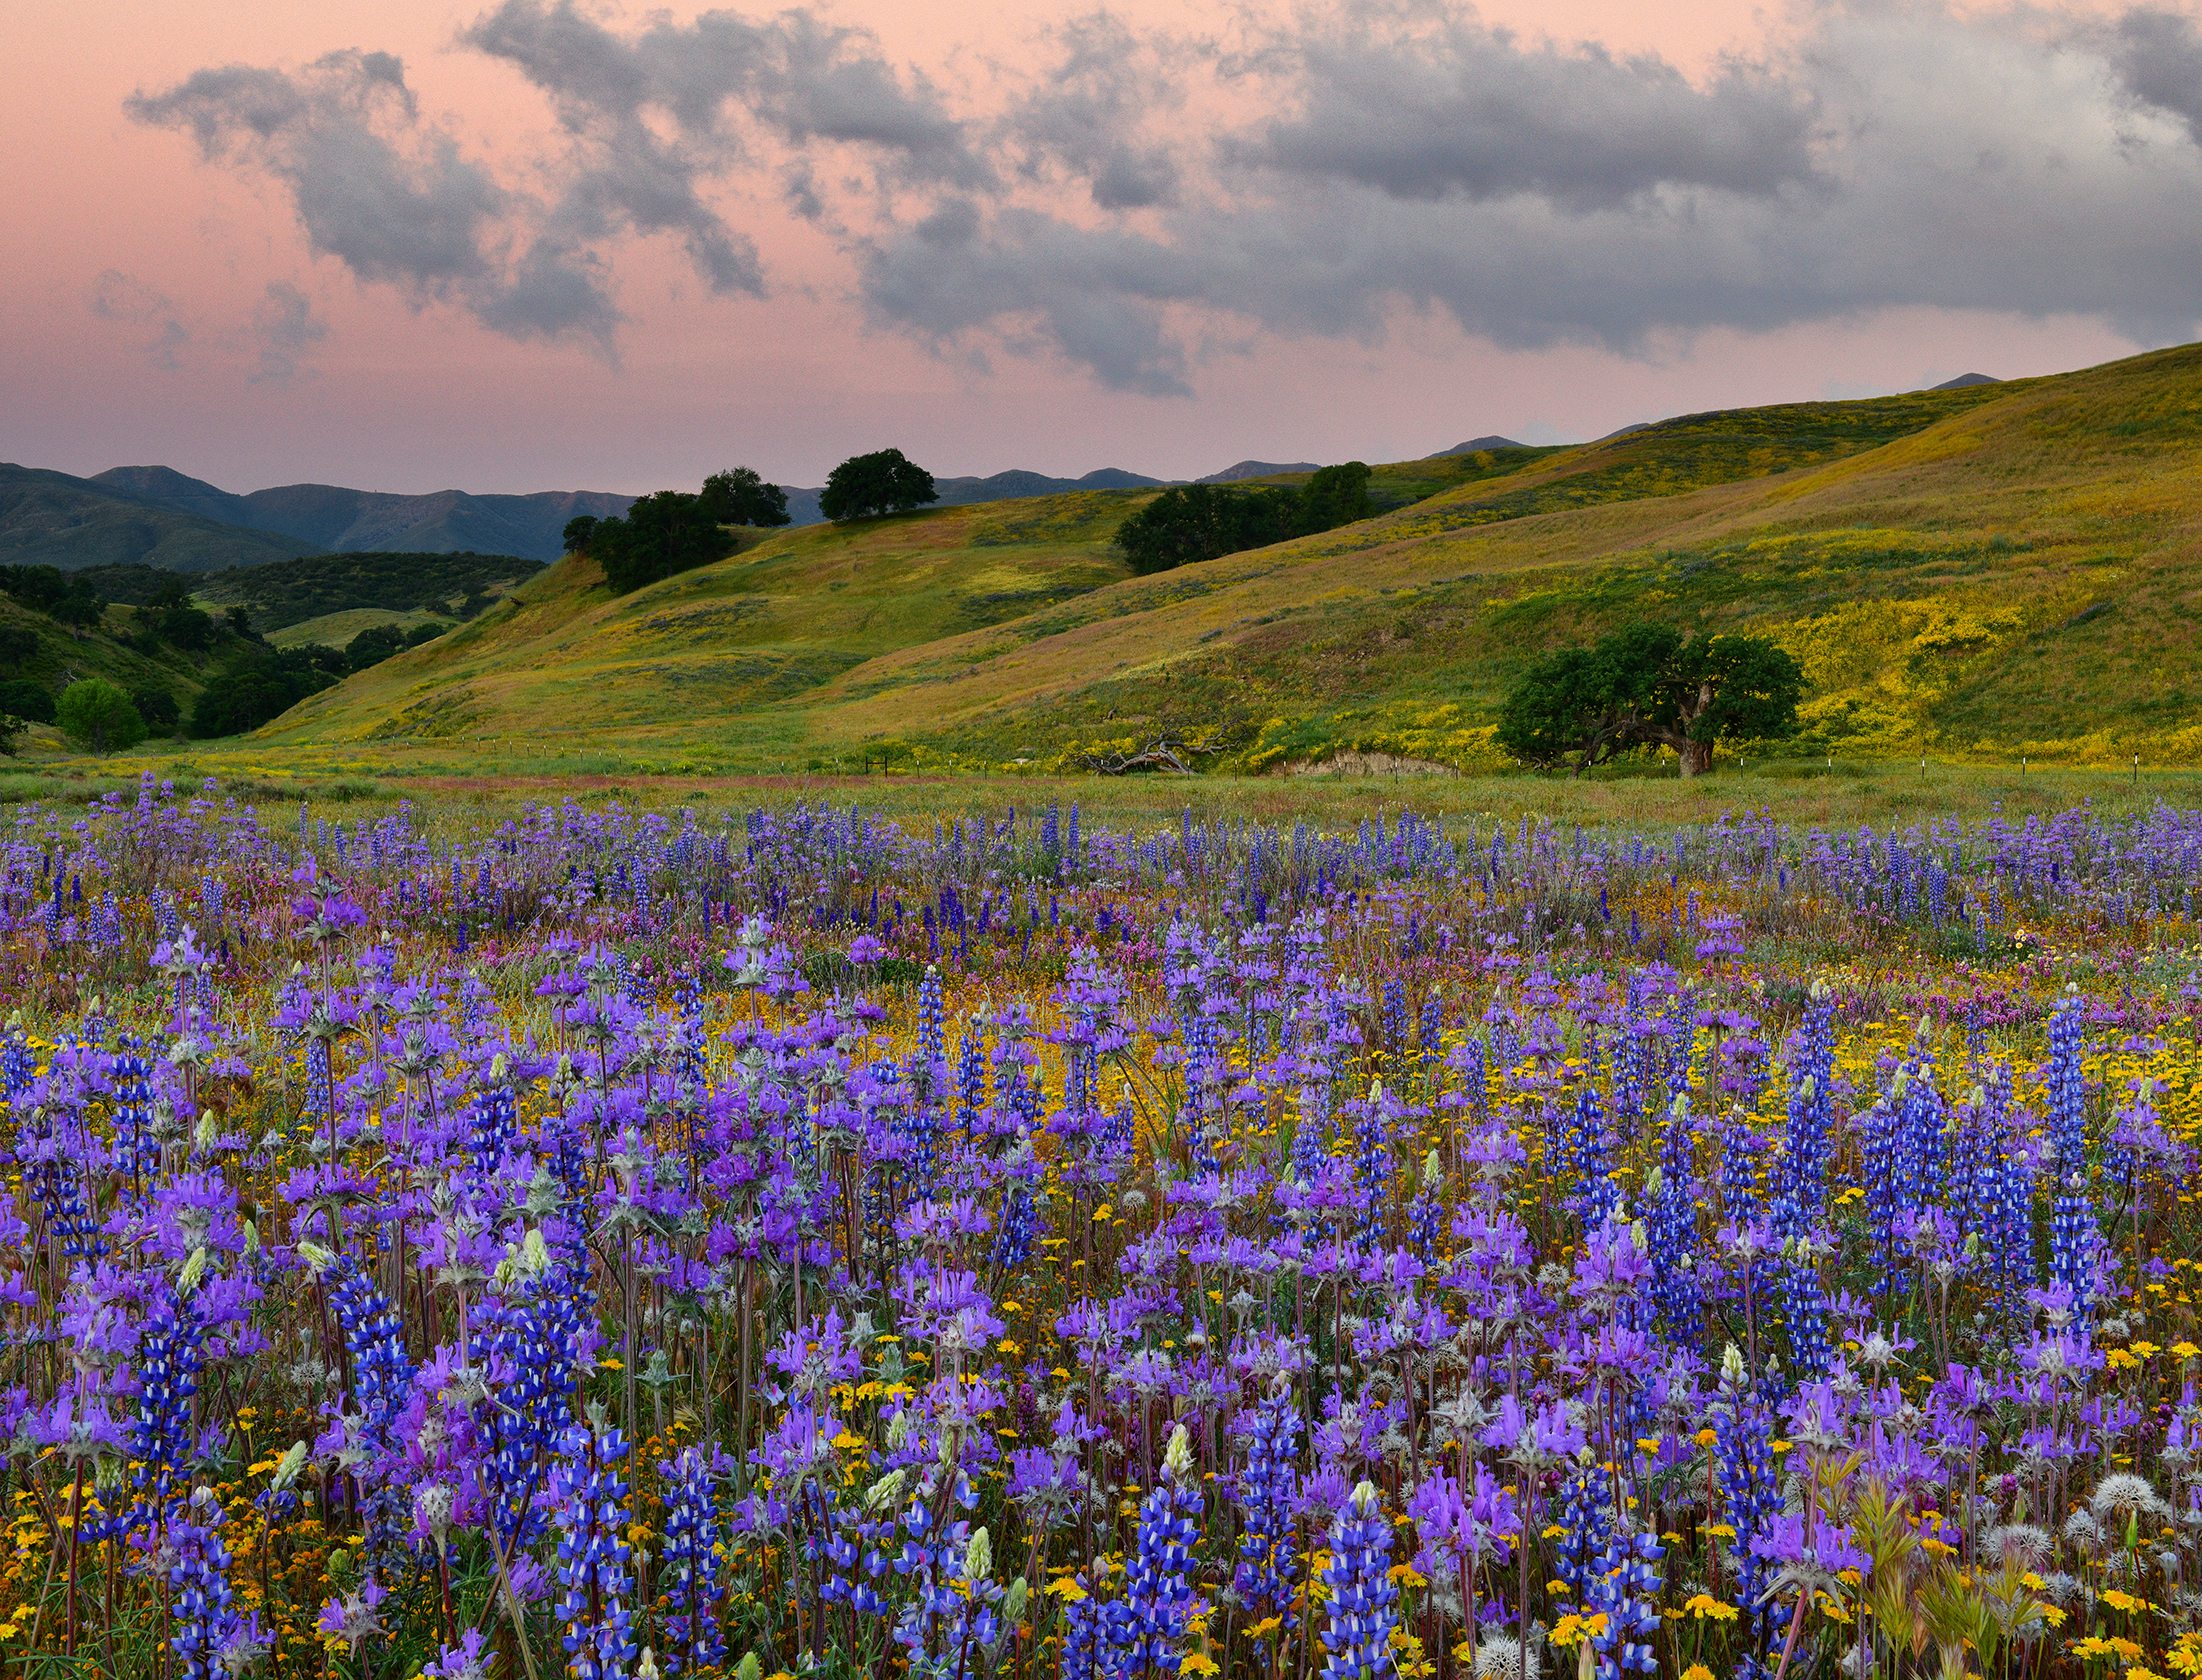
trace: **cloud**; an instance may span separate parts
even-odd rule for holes
[[[423,304],[447,300],[518,340],[615,342],[618,262],[634,237],[671,237],[712,292],[736,303],[768,289],[758,235],[730,219],[746,196],[826,231],[846,262],[845,286],[868,322],[976,368],[1000,354],[1061,359],[1111,389],[1182,397],[1216,347],[1276,334],[1379,339],[1403,310],[1434,313],[1504,347],[1577,343],[1642,354],[1715,327],[1753,331],[1916,306],[2097,317],[2143,345],[2185,337],[2202,318],[2202,272],[2191,235],[2202,190],[2202,36],[2187,13],[2142,6],[2103,20],[1824,0],[1795,13],[1793,32],[1694,79],[1658,57],[1518,38],[1432,0],[1317,0],[1292,15],[1242,14],[1227,41],[1138,28],[1102,10],[1047,30],[1029,68],[1000,68],[957,97],[886,58],[875,39],[800,8],[762,19],[722,10],[618,31],[563,0],[503,0],[460,37],[540,89],[554,119],[533,159],[478,159],[424,118],[395,58],[346,51],[296,71],[227,67],[131,102],[135,117],[192,134],[206,158],[283,181],[314,247]]]
[[[630,40],[578,12],[569,0],[509,0],[464,31],[464,43],[512,65],[549,98],[570,144],[563,194],[550,224],[570,236],[601,239],[620,229],[679,235],[695,269],[716,292],[763,295],[763,272],[754,242],[729,228],[704,195],[708,182],[740,169],[761,169],[760,141],[778,157],[832,148],[853,149],[889,186],[970,189],[988,185],[991,172],[926,82],[897,73],[865,32],[828,25],[800,8],[763,23],[723,11],[707,12],[687,26],[657,19]],[[785,175],[787,196],[799,215],[822,220],[828,213],[811,171],[800,161]]]
[[[1813,11],[1808,30],[1763,65],[1732,62],[1698,86],[1656,61],[1521,44],[1499,33],[1359,7],[1279,26],[1223,67],[1240,99],[1277,114],[1216,124],[1177,205],[1141,220],[992,204],[978,229],[945,247],[915,223],[872,232],[861,279],[874,315],[941,347],[1044,344],[1106,385],[1137,391],[1183,390],[1207,323],[1233,320],[1272,334],[1378,338],[1401,308],[1441,312],[1467,332],[1518,349],[1577,342],[1637,354],[1712,327],[1758,330],[1908,306],[2096,316],[2141,345],[2184,339],[2202,319],[2202,269],[2193,246],[2202,160],[2182,99],[2202,107],[2176,53],[2202,52],[2188,21],[2134,11],[2110,31],[2048,28],[2033,14],[1978,16],[1862,5]]]
[[[2183,118],[2190,135],[2202,141],[2202,37],[2189,17],[2151,8],[2134,8],[2119,18],[2107,42],[2107,56],[2124,86],[2137,100]]]
[[[180,368],[180,353],[192,336],[179,319],[171,299],[121,271],[109,268],[100,274],[87,301],[91,313],[100,320],[152,330],[152,335],[139,344],[150,365],[165,372]]]
[[[285,386],[301,376],[312,377],[314,370],[302,366],[302,356],[329,336],[327,323],[314,316],[311,299],[294,285],[279,281],[269,283],[252,316],[252,335],[258,347],[259,369],[250,376],[252,382]]]
[[[423,122],[399,60],[385,53],[341,50],[294,73],[242,66],[201,70],[165,93],[133,95],[125,107],[138,122],[190,132],[205,159],[270,174],[287,188],[313,251],[335,257],[363,282],[393,286],[417,305],[455,300],[491,328],[518,337],[585,338],[607,349],[620,316],[583,251],[571,242],[538,242],[509,278],[484,250],[515,203],[483,164],[465,156],[452,136]]]
[[[969,346],[975,335],[996,333],[1013,353],[1053,353],[1083,367],[1106,386],[1153,396],[1189,396],[1189,353],[1167,330],[1163,309],[1171,303],[1204,301],[1210,279],[1199,260],[1141,235],[1081,228],[1038,213],[1011,209],[984,225],[977,205],[966,199],[944,207],[901,239],[873,244],[862,257],[861,292],[876,324],[904,330],[942,353]]]
[[[1028,93],[1014,103],[1004,128],[1024,179],[1042,183],[1058,172],[1087,183],[1093,205],[1108,211],[1139,209],[1174,202],[1181,174],[1167,141],[1151,132],[1150,114],[1180,105],[1179,95],[1154,39],[1143,37],[1111,13],[1101,11],[1058,25],[1048,37],[1058,56]]]
[[[1523,47],[1508,31],[1487,29],[1470,18],[1408,14],[1358,7],[1312,23],[1273,44],[1267,57],[1290,102],[1289,112],[1225,140],[1233,157],[1249,167],[1368,187],[1400,200],[1491,199],[1527,194],[1569,211],[1616,208],[1660,186],[1705,187],[1761,196],[1809,182],[1815,173],[1809,142],[1813,100],[1808,90],[1777,69],[1732,61],[1702,89],[1653,55],[1617,57],[1599,45]]]

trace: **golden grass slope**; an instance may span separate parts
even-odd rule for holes
[[[1158,726],[1228,729],[1246,767],[1370,745],[1468,766],[1490,758],[1488,723],[1505,688],[1529,659],[1633,617],[1774,634],[1798,650],[1811,680],[1807,747],[2202,757],[2202,678],[2193,637],[2202,609],[2193,571],[2202,526],[2202,351],[2188,346],[2048,379],[1852,404],[1815,404],[1694,416],[1456,486],[1361,525],[1149,578],[1128,578],[1105,546],[1116,522],[1151,493],[1098,491],[785,533],[734,559],[614,601],[569,562],[467,628],[308,701],[266,732],[277,745],[546,742],[671,754],[732,768],[846,761],[889,739],[969,762],[1035,759]]]
[[[874,520],[852,527],[814,526],[768,536],[726,561],[614,598],[588,561],[566,560],[520,588],[511,601],[431,644],[396,657],[293,709],[263,735],[279,742],[316,743],[537,739],[593,748],[612,740],[681,742],[730,718],[764,713],[893,648],[941,640],[1100,586],[1126,575],[1105,544],[1141,492],[1093,491],[1009,503],[979,504]],[[753,740],[790,734],[782,719],[751,732]]]

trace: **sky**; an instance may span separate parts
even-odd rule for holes
[[[158,462],[237,491],[310,480],[392,491],[688,488],[729,464],[812,485],[844,456],[893,444],[938,474],[1125,469],[1188,478],[1241,460],[1411,459],[1481,435],[1570,442],[1679,412],[1910,390],[1972,370],[2007,378],[2083,366],[2196,336],[2202,310],[2202,30],[2186,8],[1551,0],[1474,7],[1407,0],[1146,0],[1102,10],[1024,0],[857,0],[750,11],[535,0],[11,0],[0,12],[0,150],[15,172],[0,270],[0,458],[75,473]]]

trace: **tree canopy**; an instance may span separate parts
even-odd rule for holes
[[[1318,532],[1372,516],[1373,509],[1368,492],[1370,468],[1358,461],[1320,468],[1303,486],[1191,485],[1169,488],[1120,525],[1114,541],[1137,573],[1153,573]]]
[[[41,640],[35,631],[21,625],[0,625],[0,666],[12,672],[19,672],[22,664],[38,652]]]
[[[823,516],[837,522],[892,512],[904,512],[939,499],[932,474],[908,460],[899,449],[890,448],[847,459],[831,471],[819,501]]]
[[[736,546],[724,529],[729,526],[781,526],[790,523],[784,490],[764,482],[753,469],[737,467],[709,476],[698,493],[664,490],[636,499],[623,518],[574,517],[563,529],[566,551],[597,560],[616,593],[627,593],[655,581],[724,558]]]
[[[1631,746],[1652,745],[1675,749],[1683,775],[1693,776],[1710,769],[1714,744],[1721,739],[1771,739],[1793,734],[1803,686],[1801,668],[1788,652],[1767,639],[1736,635],[1686,636],[1669,627],[1640,623],[1618,629],[1592,645],[1559,649],[1527,670],[1505,702],[1497,732],[1498,741],[1527,764],[1543,767],[1574,758],[1577,774]]]
[[[57,709],[57,723],[78,747],[96,753],[124,750],[144,740],[147,730],[146,723],[127,693],[103,679],[95,677],[73,682],[61,696]]]
[[[0,714],[10,715],[28,722],[51,724],[56,721],[56,706],[52,692],[38,682],[27,678],[0,682]]]
[[[762,480],[756,471],[747,467],[734,467],[705,478],[699,498],[719,524],[732,526],[783,527],[792,522],[784,489]]]
[[[15,598],[20,604],[66,624],[88,625],[99,621],[105,605],[85,578],[49,565],[0,565],[0,590]]]
[[[250,732],[275,718],[300,700],[331,686],[347,673],[347,658],[338,649],[317,645],[279,650],[262,646],[211,678],[197,698],[186,727],[189,736],[205,738]]]

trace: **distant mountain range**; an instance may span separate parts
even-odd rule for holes
[[[71,570],[93,565],[141,563],[194,573],[289,558],[322,546],[213,519],[123,486],[109,486],[47,470],[0,463],[0,563],[47,564]]]
[[[289,485],[238,495],[162,466],[119,467],[94,475],[88,483],[154,500],[181,512],[287,538],[321,552],[477,552],[553,560],[562,551],[561,534],[567,521],[581,514],[612,518],[623,514],[633,498],[605,492],[568,491],[515,495],[476,495],[451,489],[413,497],[316,484]]]

